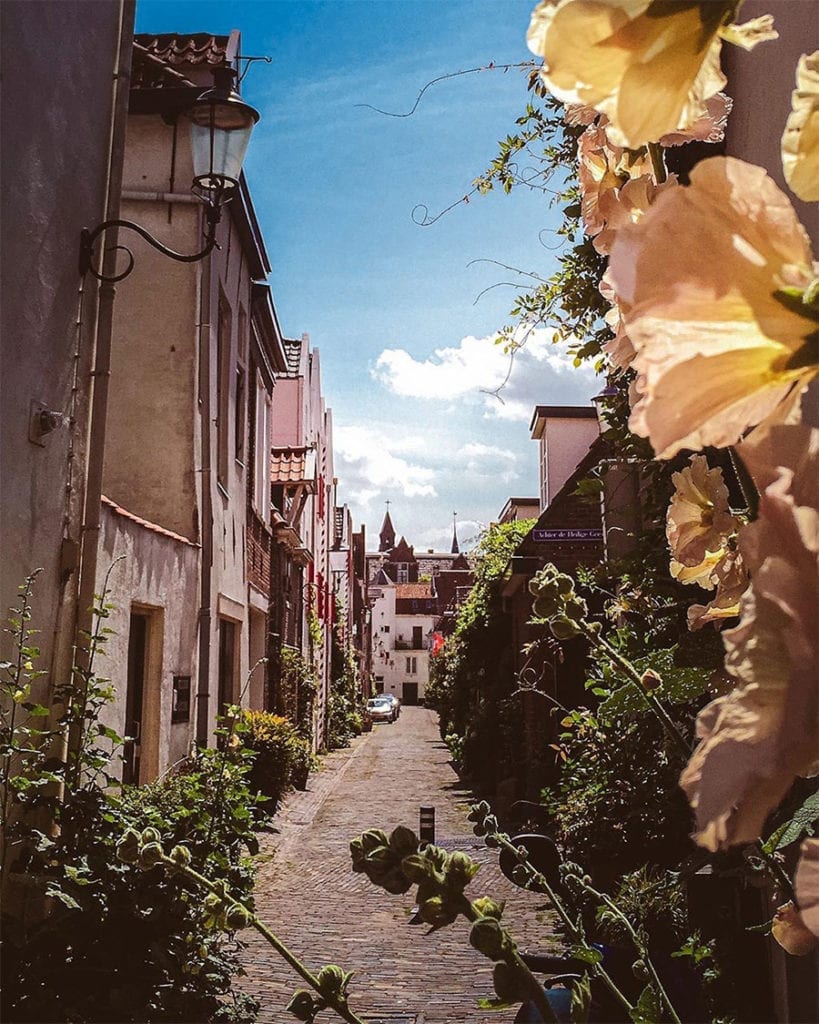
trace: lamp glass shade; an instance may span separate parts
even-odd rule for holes
[[[252,131],[259,118],[258,112],[251,106],[243,102],[235,92],[213,89],[201,96],[188,113],[191,126],[191,142],[194,179],[203,188],[223,189],[237,186],[242,166]]]

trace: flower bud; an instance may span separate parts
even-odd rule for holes
[[[647,669],[642,675],[640,679],[640,684],[645,691],[650,692],[662,686],[662,678],[657,672],[651,669]]]
[[[549,626],[554,637],[559,640],[567,640],[579,635],[581,631],[576,622],[575,622],[565,614],[556,616],[550,620]]]
[[[411,883],[420,884],[426,879],[433,877],[435,870],[433,863],[426,857],[422,854],[417,853],[403,858],[401,862],[401,869],[404,874]]]
[[[472,902],[472,907],[479,916],[500,920],[505,905],[505,901],[497,902],[489,896],[482,896]]]
[[[436,929],[454,922],[457,916],[457,910],[453,910],[452,906],[442,896],[432,896],[419,904],[419,912],[422,919]]]
[[[468,855],[460,851],[456,851],[451,854],[446,869],[446,879],[452,884],[461,889],[470,882],[479,869],[479,865]]]
[[[233,931],[248,927],[251,923],[251,916],[247,909],[236,902],[227,908],[224,915],[226,925],[229,930]]]
[[[146,845],[152,843],[161,843],[161,836],[158,830],[152,827],[148,827],[143,830],[139,839],[140,845]]]
[[[191,861],[191,854],[189,848],[183,845],[175,845],[172,849],[169,855],[171,860],[179,867],[186,867],[190,865]]]
[[[470,944],[477,950],[490,959],[499,960],[503,955],[508,942],[500,924],[495,918],[487,917],[481,917],[473,924],[469,936]]]
[[[124,834],[119,841],[116,850],[117,858],[122,862],[128,864],[135,864],[138,860],[139,854],[140,836],[133,830],[129,828]]]
[[[529,870],[522,864],[517,864],[512,871],[512,881],[517,885],[522,887],[525,886],[529,879]]]
[[[161,844],[157,842],[152,842],[141,847],[138,857],[138,866],[143,870],[148,870],[153,867],[161,861],[164,854]]]
[[[345,979],[345,975],[341,968],[335,965],[328,965],[321,968],[317,976],[319,987],[323,995],[327,996],[339,993],[342,989]]]
[[[406,892],[411,887],[412,883],[404,874],[400,866],[396,866],[379,879],[378,884],[387,892],[393,895],[400,895]]]
[[[632,965],[631,969],[634,976],[638,981],[645,982],[649,980],[649,974],[645,962],[641,959],[636,959]]]
[[[287,1006],[286,1010],[295,1016],[298,1021],[308,1022],[313,1019],[314,1014],[315,1002],[313,996],[307,990],[297,990]]]
[[[448,858],[447,852],[440,847],[432,844],[426,844],[423,850],[424,856],[428,858],[436,869],[440,871],[444,870],[447,864]]]
[[[388,838],[385,832],[379,829],[370,829],[363,832],[360,838],[362,843],[362,847],[365,853],[369,853],[374,849],[380,846],[387,846],[388,842]]]
[[[408,856],[417,852],[419,844],[418,838],[412,830],[404,826],[397,826],[390,835],[388,844],[390,849],[400,858]]]

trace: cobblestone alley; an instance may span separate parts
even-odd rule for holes
[[[311,777],[308,792],[292,794],[276,818],[281,833],[263,838],[256,893],[259,915],[312,969],[331,962],[356,973],[350,988],[350,1005],[368,1020],[394,1024],[474,1024],[511,1022],[515,1012],[477,1010],[477,1000],[493,996],[490,962],[468,946],[468,925],[464,920],[430,935],[427,927],[408,924],[414,889],[403,896],[390,896],[350,870],[349,840],[369,826],[389,829],[401,823],[418,829],[419,805],[436,806],[436,841],[449,849],[464,849],[483,865],[467,891],[475,896],[485,893],[508,901],[504,917],[521,945],[549,949],[548,913],[544,913],[543,898],[514,888],[500,873],[495,857],[472,833],[467,817],[469,797],[450,765],[448,751],[439,738],[436,715],[425,709],[407,706],[396,724],[377,724],[371,734],[360,737],[350,749],[337,751],[325,758],[322,771]],[[245,988],[262,1000],[261,1022],[293,1021],[284,1008],[301,981],[255,933],[247,933]],[[336,1019],[327,1010],[320,1019]]]

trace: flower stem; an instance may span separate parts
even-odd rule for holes
[[[671,718],[662,702],[652,693],[646,691],[641,682],[641,675],[632,663],[598,634],[591,632],[587,632],[587,636],[591,643],[607,654],[612,660],[625,674],[630,684],[639,694],[647,706],[659,720],[666,733],[686,760],[690,757],[691,749],[689,744]]]
[[[667,179],[667,172],[663,156],[663,148],[657,143],[648,143],[647,148],[654,178],[657,185],[664,183]]]
[[[519,954],[508,932],[504,928],[504,932],[510,941],[508,947],[503,954],[503,960],[516,971],[528,990],[530,999],[537,1007],[545,1023],[556,1024],[557,1019],[543,987]],[[481,916],[476,912],[467,898],[463,895],[459,910],[466,919],[474,923]]]
[[[318,979],[258,917],[242,901],[230,896],[230,901],[243,908],[248,915],[251,926],[257,930],[269,944],[309,986],[315,990],[341,1018],[351,1024],[366,1024],[347,1006],[346,997],[327,993],[320,988]],[[221,899],[225,898],[224,893],[206,877],[187,865],[178,865],[169,855],[163,854],[161,860],[165,865],[185,875]]]
[[[578,928],[561,901],[550,885],[547,879],[530,864],[527,859],[526,865],[530,873],[530,878],[535,888],[547,896],[560,917],[563,924],[573,943],[580,945],[586,945],[585,935]],[[634,1008],[605,969],[598,963],[589,963],[589,971],[601,980],[613,995],[623,1006],[630,1015]],[[499,833],[494,833],[494,837],[500,845],[518,857],[518,849],[514,846],[506,835]]]

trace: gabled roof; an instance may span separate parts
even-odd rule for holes
[[[464,553],[460,553],[456,559],[452,563],[449,570],[470,570],[471,567]]]
[[[297,484],[312,483],[315,476],[315,452],[313,448],[299,447],[282,447],[271,449],[271,484]]]
[[[409,562],[415,560],[414,549],[408,545],[406,539],[402,536],[398,543],[390,552],[388,558],[388,562]]]

